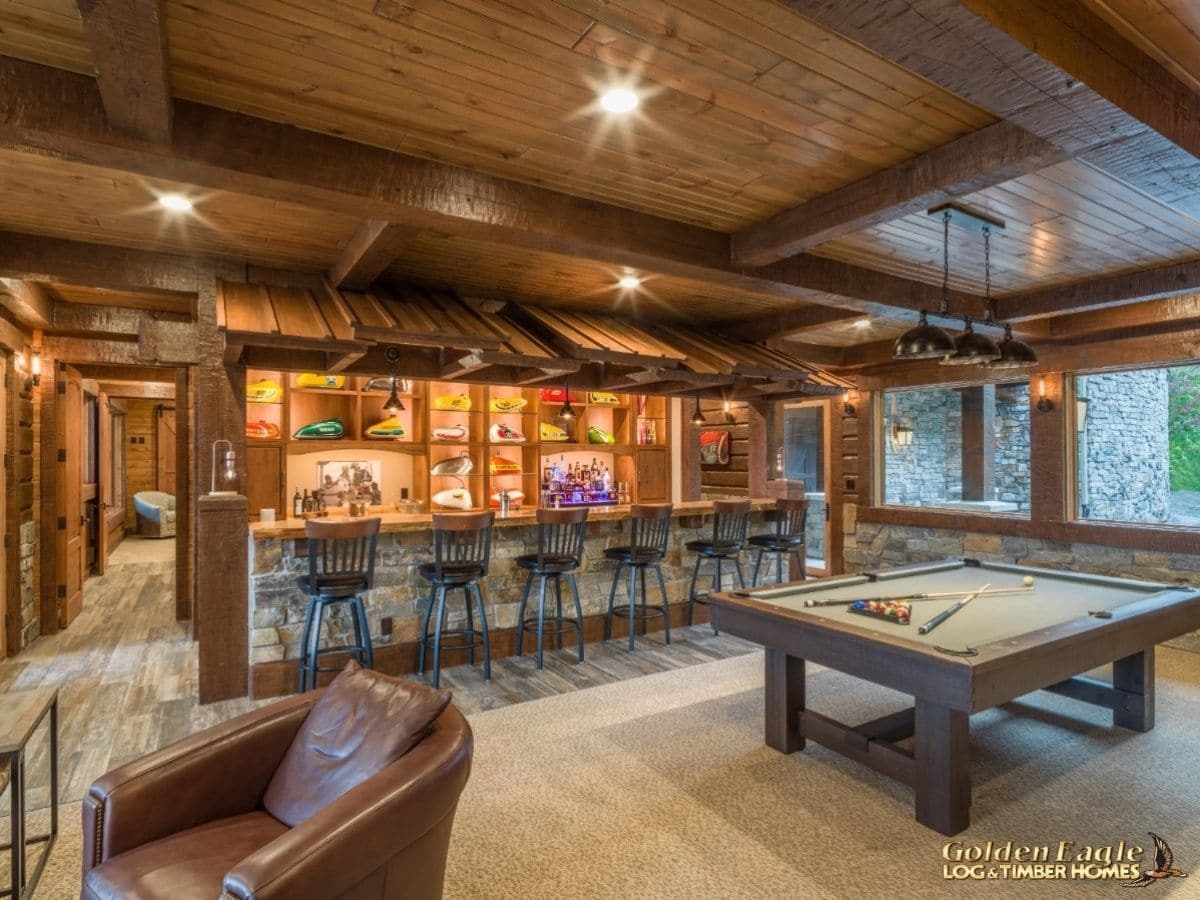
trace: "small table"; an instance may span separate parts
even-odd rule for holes
[[[785,753],[800,751],[810,739],[915,788],[916,820],[942,834],[953,835],[968,827],[971,800],[969,716],[1040,689],[1111,709],[1114,725],[1143,733],[1154,727],[1154,645],[1200,628],[1200,591],[1173,585],[970,560],[956,560],[709,596],[711,616],[719,631],[760,643],[766,648],[765,711],[766,744]],[[806,707],[805,662],[810,661],[915,697],[915,707],[852,727]],[[950,606],[956,597],[913,602],[913,624],[905,626],[848,613],[845,601],[920,593],[969,592],[987,584],[1013,593],[983,596],[924,636],[917,627]],[[1111,682],[1080,675],[1111,662]],[[843,601],[837,605],[808,606],[806,602]],[[913,750],[899,745],[914,738]]]
[[[2,779],[7,779],[11,804],[11,843],[0,846],[0,851],[10,850],[10,886],[0,892],[0,896],[24,900],[32,894],[42,873],[58,833],[58,691],[56,687],[11,693],[0,697],[0,760],[7,763]],[[27,838],[25,816],[25,773],[26,769],[25,750],[29,740],[49,714],[50,720],[50,828],[47,834]],[[26,873],[25,850],[28,844],[46,844],[32,872]]]

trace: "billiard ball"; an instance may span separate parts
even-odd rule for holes
[[[1033,585],[1035,580],[1033,576],[1028,575],[1023,578],[1023,584],[1028,587]]]

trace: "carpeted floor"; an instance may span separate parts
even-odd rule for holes
[[[447,874],[447,898],[797,897],[820,898],[971,896],[1100,898],[1124,890],[1113,883],[1052,882],[988,884],[943,882],[940,852],[946,839],[915,824],[911,791],[816,745],[788,758],[762,746],[760,653],[476,714],[475,770],[459,808]],[[1148,842],[1147,830],[1163,835],[1175,849],[1176,864],[1195,875],[1151,885],[1153,897],[1200,897],[1200,779],[1195,772],[1200,749],[1200,655],[1165,649],[1159,655],[1158,728],[1145,736],[1112,729],[1099,709],[1043,693],[973,718],[974,824],[960,838],[972,842],[1079,843]],[[905,697],[823,670],[810,676],[810,705],[847,721],[866,719],[905,706]],[[77,895],[78,805],[64,808],[66,831],[37,896],[39,900]]]

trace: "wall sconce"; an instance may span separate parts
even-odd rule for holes
[[[26,375],[23,389],[27,392],[40,385],[42,367],[40,352],[35,350],[30,352],[27,363],[25,351],[19,351],[16,355],[15,360],[18,373]]]
[[[1039,399],[1037,405],[1037,409],[1041,412],[1045,413],[1054,409],[1054,405],[1047,395],[1046,390],[1046,381],[1044,376],[1039,377]]]
[[[842,394],[843,404],[843,414],[848,417],[856,416],[856,408],[855,403],[851,402],[852,398],[857,399],[858,392],[853,390],[848,389]]]
[[[731,410],[731,406],[730,401],[726,400],[723,406],[723,415],[725,423],[731,425],[736,424],[736,416]]]
[[[891,438],[893,445],[897,447],[907,447],[912,445],[914,440],[914,431],[912,427],[905,423],[898,423],[893,426]]]
[[[1083,433],[1085,429],[1089,402],[1088,398],[1082,397],[1077,397],[1075,402],[1076,410],[1076,427],[1077,433]]]
[[[237,482],[236,457],[231,441],[226,440],[216,440],[212,446],[211,488],[209,494],[213,496],[235,496],[239,494]],[[225,449],[221,453],[218,463],[218,450],[223,444]]]

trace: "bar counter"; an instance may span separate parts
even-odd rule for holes
[[[307,600],[297,581],[307,570],[303,519],[250,524],[250,653],[254,696],[266,696],[291,690]],[[383,521],[377,548],[374,588],[364,596],[378,669],[400,673],[411,671],[422,600],[428,596],[428,584],[417,574],[419,564],[432,561],[431,514],[373,513]],[[523,507],[495,520],[490,571],[483,588],[493,640],[493,658],[509,655],[525,573],[514,565],[514,557],[537,550],[536,510]],[[629,505],[591,508],[578,581],[589,640],[596,640],[613,577],[613,565],[603,557],[604,549],[629,542]],[[682,621],[679,606],[685,599],[695,558],[683,548],[687,541],[711,536],[712,503],[706,500],[675,504],[669,550],[662,567],[670,600],[677,608],[672,624]],[[762,512],[774,506],[774,500],[753,500],[750,533],[765,530]],[[325,639],[340,644],[347,635],[336,632],[349,623],[334,619],[334,631]],[[451,622],[462,614],[461,602],[454,602]],[[613,637],[625,634],[623,623],[617,623]],[[618,588],[618,603],[623,602],[624,585]],[[526,653],[532,649],[532,640],[527,638]],[[335,514],[321,520],[337,520]]]

